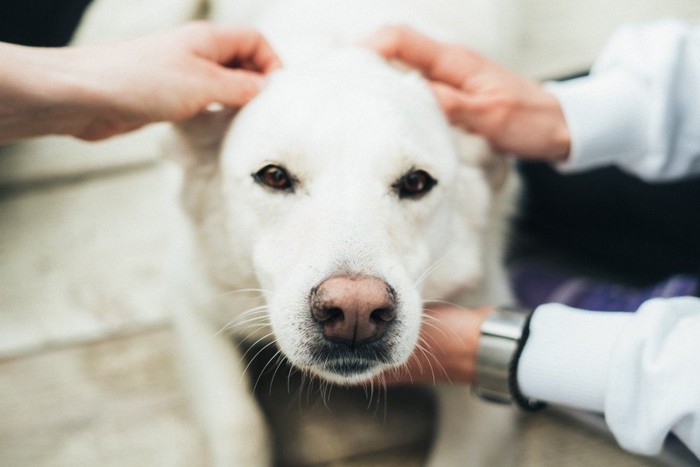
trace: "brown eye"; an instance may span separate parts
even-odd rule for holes
[[[424,170],[411,170],[399,179],[393,186],[400,198],[412,198],[416,199],[422,196],[431,190],[438,182]]]
[[[253,173],[253,178],[259,183],[275,190],[286,191],[293,191],[293,183],[292,179],[284,168],[276,165],[267,165],[254,174]]]

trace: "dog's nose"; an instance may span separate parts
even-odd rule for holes
[[[327,279],[311,292],[311,311],[313,316],[322,326],[324,336],[334,342],[345,343],[353,345],[373,341],[383,336],[389,323],[394,320],[396,313],[396,299],[394,290],[384,281],[376,277],[360,276],[340,276]]]

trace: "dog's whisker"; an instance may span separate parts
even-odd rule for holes
[[[419,374],[423,376],[424,372],[423,366],[419,358],[416,362],[418,366]],[[416,344],[416,349],[420,351],[421,349],[422,351],[422,338],[419,338],[418,342]],[[410,375],[410,371],[409,369],[409,373]]]
[[[241,321],[250,317],[256,316],[265,315],[269,313],[269,308],[266,306],[260,306],[247,311],[239,315],[230,322],[235,324]]]
[[[259,312],[254,315],[250,315],[244,319],[237,319],[228,323],[222,327],[222,330],[228,330],[235,327],[242,327],[250,323],[261,322],[266,322],[270,320],[266,312]]]
[[[436,317],[429,315],[423,315],[424,320],[421,322],[427,326],[431,326],[441,332],[444,337],[449,340],[449,338],[444,330],[445,326],[441,327],[429,322],[429,319],[439,323],[443,321]],[[467,347],[462,337],[458,334],[455,329],[447,325],[447,330],[449,330],[455,338],[456,338],[461,342],[462,346]]]
[[[246,338],[251,335],[256,331],[262,328],[270,327],[270,322],[267,320],[257,320],[252,322],[247,323],[245,326],[241,326],[241,331],[248,331]]]
[[[303,370],[302,375],[302,383],[300,387],[299,403],[299,407],[302,411],[304,402],[304,394],[308,394],[308,386],[311,384],[309,380],[309,376],[307,372]],[[308,397],[306,401],[308,404]]]
[[[240,326],[241,330],[240,328],[239,334],[244,334],[243,331],[248,331],[242,336],[242,340],[250,340],[249,337],[254,335],[256,331],[260,329],[269,327],[270,323],[264,320],[260,320],[257,324],[253,322],[250,323],[245,326]],[[228,325],[221,328],[216,334],[217,335],[228,331],[234,328],[233,326]]]
[[[447,255],[443,255],[443,256],[434,262],[416,279],[414,283],[414,287],[418,288],[437,267],[443,262]]]
[[[306,404],[309,405],[311,404],[311,396],[314,384],[315,382],[316,384],[316,379],[312,376],[314,375],[310,373],[308,374],[309,378],[309,385],[307,386],[306,399]]]
[[[242,336],[242,341],[249,342],[253,341],[256,337],[260,336],[259,330],[267,331],[270,328],[266,325],[260,325],[258,326],[254,326],[248,327],[249,331],[246,335]],[[268,337],[274,333],[274,331],[270,331],[270,332],[263,336],[263,340]]]
[[[231,323],[227,324],[224,328],[229,329],[232,327],[245,327],[250,324],[259,324],[261,323],[270,324],[269,316],[265,313],[261,313],[257,316],[251,316],[246,319],[235,323]]]
[[[293,373],[294,371],[295,373],[295,369],[294,367],[290,365],[288,372],[287,381],[287,394],[291,394],[291,377]]]
[[[326,402],[324,396],[324,382],[319,380],[318,385],[318,389],[313,393],[318,395],[323,405],[327,407]]]
[[[277,374],[280,368],[284,363],[285,362],[285,358],[281,352],[282,351],[278,352],[277,357],[278,362],[270,380],[270,383],[268,395],[271,396],[272,394],[272,390],[274,381]]]
[[[234,322],[239,319],[245,318],[249,316],[258,314],[268,312],[270,308],[268,304],[264,304],[249,309],[241,313],[232,321]]]
[[[370,379],[369,386],[370,391],[369,396],[369,401],[367,406],[367,410],[369,410],[371,407],[372,402],[374,393],[374,381]]]
[[[246,351],[244,353],[241,358],[243,360],[251,350],[255,348],[255,346],[261,342],[262,341],[274,335],[274,332],[271,332],[261,337],[250,345]],[[274,338],[271,342],[275,342]]]
[[[435,355],[434,351],[432,347],[429,343],[422,339],[421,342],[421,350],[426,358],[427,362],[430,367],[432,374],[433,374],[434,384],[436,384],[435,375],[431,361],[432,360],[445,377],[451,384],[451,380],[448,373]]]
[[[371,401],[373,394],[373,382],[371,379],[365,387],[365,398],[369,401]],[[368,406],[369,408],[369,403]]]
[[[379,410],[380,406],[383,407],[383,418],[384,422],[386,422],[388,402],[387,401],[388,395],[388,391],[386,386],[385,379],[383,374],[379,376],[376,382],[377,386],[377,402],[375,405],[375,410],[373,416],[376,417]]]
[[[310,389],[313,384],[313,379],[307,371],[303,371],[303,379],[304,385],[302,385],[302,391],[300,394],[300,407],[301,409],[301,404],[305,403],[308,407],[309,401],[309,397]],[[304,401],[304,395],[306,395],[306,399]]]
[[[382,397],[383,393],[381,384],[377,380],[374,384],[376,385],[376,392],[377,396],[376,397],[375,410],[373,416],[377,416],[378,411],[382,404]]]
[[[408,363],[407,363],[403,365],[401,369],[404,375],[406,375],[406,377],[408,377],[412,385],[415,382],[413,378],[413,374],[410,372]],[[399,377],[403,377],[404,376],[400,374]]]
[[[260,306],[254,307],[241,313],[222,327],[218,332],[217,330],[217,335],[221,333],[242,325],[248,321],[245,321],[252,318],[257,315],[257,319],[262,319],[266,317],[269,310],[269,305],[262,305]]]
[[[336,387],[333,384],[329,384],[328,395],[328,399],[330,404],[332,392],[334,387]]]
[[[333,390],[334,386],[335,387],[333,383],[329,383],[328,385],[327,392],[327,399],[329,404],[330,404],[332,399],[331,398]],[[332,406],[331,409],[329,410],[332,410]]]
[[[424,345],[428,344],[424,342],[420,342],[420,343],[416,345],[416,349],[424,356],[432,377],[433,383],[435,386],[436,380],[434,370],[430,361],[430,352],[425,349]],[[422,365],[419,364],[421,374],[423,374]]]
[[[449,256],[448,252],[438,259],[431,265],[418,277],[414,283],[414,287],[419,288],[422,283],[426,280],[428,276],[434,272]]]
[[[384,406],[383,421],[385,424],[387,419],[388,413],[388,399],[389,393],[386,381],[386,379],[383,375],[381,379],[383,389],[384,391]]]
[[[322,380],[319,383],[319,388],[318,392],[320,396],[322,402],[325,408],[328,409],[327,401],[326,400],[325,396],[326,382]]]
[[[250,360],[244,369],[242,373],[244,375],[246,375],[249,368],[256,358],[267,348],[271,345],[276,344],[276,340],[272,340],[269,342],[256,352],[256,353]]]
[[[259,383],[260,380],[264,374],[265,371],[268,367],[281,352],[281,349],[278,349],[275,353],[267,362],[259,373],[255,383],[253,386],[252,391],[255,392]]]
[[[435,304],[442,304],[447,305],[466,311],[470,311],[470,309],[466,307],[460,305],[446,300],[435,298],[431,299],[424,299],[423,302],[424,305],[432,303]]]
[[[412,385],[414,382],[413,377],[408,368],[409,364],[406,362],[391,369],[391,376],[395,379],[401,381],[408,379]]]
[[[252,314],[242,318],[243,319],[239,318],[233,321],[229,322],[226,326],[230,327],[233,326],[242,326],[248,323],[259,321],[269,321],[269,316],[266,310],[263,310],[256,313]]]
[[[431,371],[433,371],[432,365],[430,362],[431,359],[446,378],[448,382],[452,383],[448,373],[440,361],[435,355],[434,350],[430,344],[424,340],[422,341],[423,347],[423,351],[428,353],[424,353],[424,354],[431,368]],[[436,384],[435,378],[435,374],[433,372],[434,384]]]
[[[425,321],[424,320],[422,324],[426,326],[434,329],[440,333],[448,341],[448,337],[446,333],[439,327],[429,322]],[[439,341],[440,340],[435,340],[434,343],[443,356],[445,353],[444,349]],[[463,340],[459,339],[462,343],[463,345]]]
[[[325,381],[321,381],[320,386],[321,398],[325,408],[332,413],[332,410],[329,404],[330,402],[330,396],[332,388],[332,383]]]
[[[214,300],[218,300],[222,298],[244,293],[256,293],[260,294],[255,298],[260,298],[267,294],[269,294],[272,292],[267,290],[258,288],[245,288],[241,289],[238,289],[226,292],[224,292],[213,297]]]

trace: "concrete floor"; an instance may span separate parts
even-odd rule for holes
[[[172,358],[173,337],[160,302],[160,282],[165,265],[168,233],[176,219],[176,176],[158,157],[163,126],[156,126],[126,137],[92,145],[62,138],[44,138],[0,149],[0,466],[207,466],[199,432],[190,418],[187,401]],[[388,396],[387,416],[378,417],[359,392],[334,391],[333,410],[326,410],[311,390],[300,403],[300,392],[288,392],[273,381],[259,394],[278,439],[277,455],[281,465],[375,466],[421,465],[430,440],[434,403],[428,393],[417,389],[400,389]],[[587,2],[528,0],[521,2],[517,12],[522,29],[516,34],[511,65],[534,77],[560,76],[587,68],[612,30],[621,22],[677,15],[699,22],[700,2],[693,0],[592,0]],[[474,422],[488,427],[490,419],[508,419],[511,429],[500,438],[509,450],[476,449],[472,465],[548,466],[629,465],[682,465],[672,452],[662,459],[644,459],[624,453],[594,421],[554,410],[530,416],[465,398],[474,408]],[[341,420],[352,418],[353,431],[340,427],[353,436],[335,436]],[[187,11],[182,8],[161,21],[180,22]],[[306,410],[289,410],[302,405]]]
[[[135,466],[194,467],[207,465],[202,439],[192,420],[173,357],[173,334],[167,327],[157,326],[147,330],[0,360],[0,466],[68,467],[87,466],[131,467]],[[272,381],[268,371],[257,383],[257,395],[264,408],[276,439],[277,466],[367,466],[406,467],[422,465],[430,443],[435,405],[430,391],[419,387],[394,388],[379,403],[369,404],[362,389],[334,389],[329,400],[322,402],[316,386],[301,383],[295,376],[288,384],[285,370],[280,371],[285,376]],[[670,452],[656,459],[637,457],[620,450],[596,419],[577,419],[569,413],[551,410],[536,414],[524,414],[508,407],[487,404],[471,397],[465,387],[465,403],[471,405],[476,436],[469,440],[473,457],[463,465],[528,467],[609,465],[614,466],[687,466]]]

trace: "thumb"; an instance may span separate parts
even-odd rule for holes
[[[474,124],[475,120],[479,118],[478,113],[474,111],[473,99],[463,91],[452,86],[439,82],[431,81],[430,85],[443,111],[451,123],[461,127],[469,131],[473,131]]]

